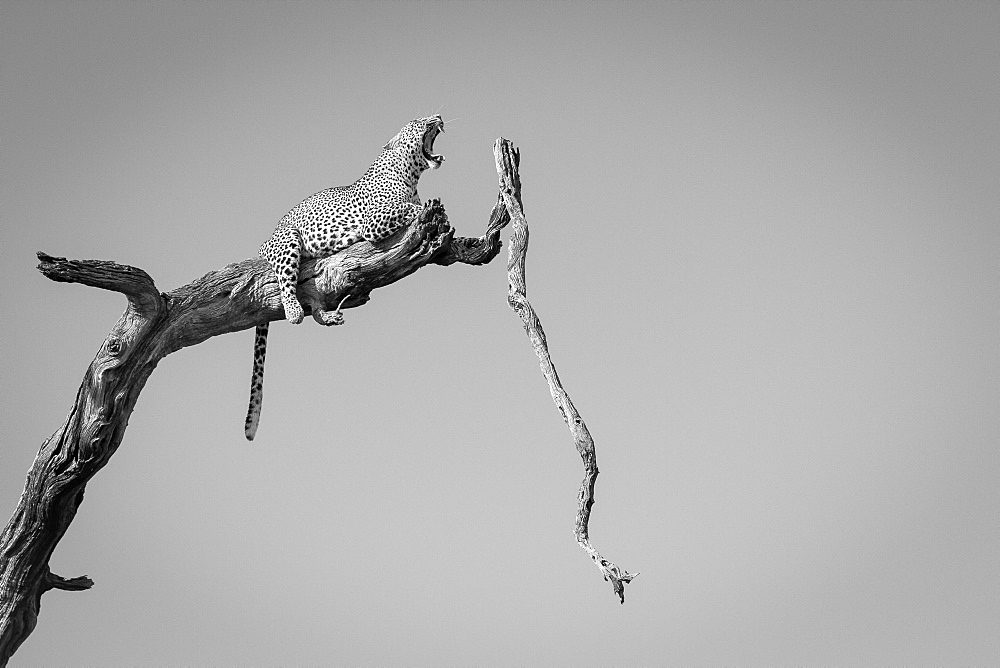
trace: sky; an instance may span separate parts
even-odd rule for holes
[[[448,124],[434,146],[448,161],[421,179],[422,198],[441,197],[458,235],[481,235],[497,195],[492,143],[501,135],[520,147],[524,207],[531,233],[526,284],[561,378],[594,436],[600,470],[590,536],[603,555],[638,576],[621,604],[571,535],[582,467],[517,317],[506,305],[505,254],[486,267],[430,267],[381,290],[337,328],[276,323],[271,328],[261,426],[252,445],[242,436],[252,361],[252,331],[224,335],[164,358],[142,392],[119,451],[90,483],[76,519],[49,562],[59,576],[91,576],[91,591],[45,593],[37,625],[10,665],[440,665],[997,664],[1000,609],[1000,262],[1000,3],[442,3],[0,2],[0,426],[0,515],[10,517],[39,444],[62,424],[88,365],[126,304],[120,294],[49,281],[35,270],[35,252],[140,266],[164,292],[255,253],[287,210],[317,190],[354,181],[407,120],[440,112]]]

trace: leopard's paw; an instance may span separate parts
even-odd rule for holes
[[[327,311],[314,309],[312,313],[314,320],[318,323],[325,326],[332,326],[344,324],[344,316],[339,310],[333,311]]]
[[[304,313],[302,307],[296,299],[292,298],[293,299],[283,299],[283,306],[285,311],[286,319],[292,324],[299,324],[303,321]]]

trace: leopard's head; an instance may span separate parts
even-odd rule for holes
[[[383,147],[383,151],[392,151],[397,152],[410,159],[411,163],[421,171],[428,168],[437,169],[445,160],[444,156],[432,153],[434,141],[438,134],[444,131],[444,122],[439,114],[431,117],[422,118],[411,121],[405,126]]]

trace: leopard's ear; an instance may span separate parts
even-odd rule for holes
[[[383,150],[387,150],[395,148],[398,146],[402,130],[396,134],[392,139],[383,146]]]

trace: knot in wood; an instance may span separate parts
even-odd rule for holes
[[[109,338],[107,346],[108,353],[113,356],[118,356],[122,352],[124,345],[119,337],[114,336]]]

